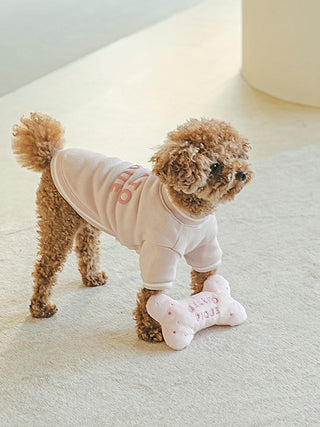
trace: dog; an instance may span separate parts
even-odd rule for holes
[[[167,138],[151,158],[152,171],[133,164],[81,149],[64,149],[64,131],[59,121],[41,113],[32,113],[27,117],[23,116],[19,124],[13,126],[12,148],[22,166],[42,173],[37,195],[39,247],[33,274],[34,290],[29,309],[34,318],[47,318],[55,314],[58,308],[49,302],[52,287],[55,283],[57,272],[61,270],[68,253],[72,250],[74,239],[80,275],[85,286],[99,286],[106,283],[107,276],[100,268],[99,252],[101,231],[111,234],[123,244],[139,253],[140,265],[143,286],[137,296],[137,305],[133,313],[138,337],[143,340],[153,342],[164,341],[160,324],[149,316],[145,305],[151,296],[171,287],[175,277],[177,263],[183,256],[191,267],[191,287],[193,294],[201,292],[206,278],[215,274],[221,262],[222,253],[217,240],[217,228],[215,212],[219,204],[233,199],[253,177],[253,171],[249,161],[248,153],[251,148],[246,138],[242,136],[228,123],[212,119],[191,119],[167,134]]]

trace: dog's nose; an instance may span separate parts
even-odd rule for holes
[[[238,172],[236,175],[236,179],[240,181],[245,181],[247,176],[247,172],[245,171],[240,171],[242,172]]]

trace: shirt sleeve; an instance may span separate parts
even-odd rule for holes
[[[214,238],[209,242],[200,246],[185,255],[186,262],[195,270],[198,272],[206,272],[210,271],[219,267],[222,261],[222,251],[216,238]]]
[[[172,287],[172,283],[176,277],[176,269],[178,261],[181,257],[178,253],[171,249],[166,247],[160,246],[144,241],[140,250],[140,264],[141,274],[145,288],[153,290],[164,290]]]

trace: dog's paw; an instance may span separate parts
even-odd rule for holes
[[[137,325],[136,329],[137,331],[138,338],[144,341],[149,342],[158,343],[164,341],[164,339],[162,333],[161,326],[153,327],[147,327],[144,325]]]
[[[47,318],[51,317],[56,313],[58,309],[57,309],[56,305],[49,305],[51,304],[46,305],[40,302],[34,302],[32,301],[29,307],[32,317],[37,318]]]
[[[92,287],[101,286],[105,284],[107,280],[107,276],[105,272],[103,271],[102,271],[82,278],[83,284],[88,287]]]

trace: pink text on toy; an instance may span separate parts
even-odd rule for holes
[[[214,317],[220,314],[219,308],[217,307],[213,308],[211,308],[208,310],[203,311],[195,313],[196,322],[197,321],[204,320],[210,318],[210,317]]]
[[[214,296],[202,296],[200,299],[192,301],[188,306],[188,311],[193,314],[197,322],[201,320],[209,319],[210,317],[214,317],[220,314],[219,308],[217,306],[219,299]]]
[[[207,296],[205,297],[201,297],[201,299],[197,302],[198,301],[194,301],[188,305],[188,309],[190,312],[194,312],[195,311],[202,306],[204,306],[210,304],[216,304],[220,301],[214,296]]]

